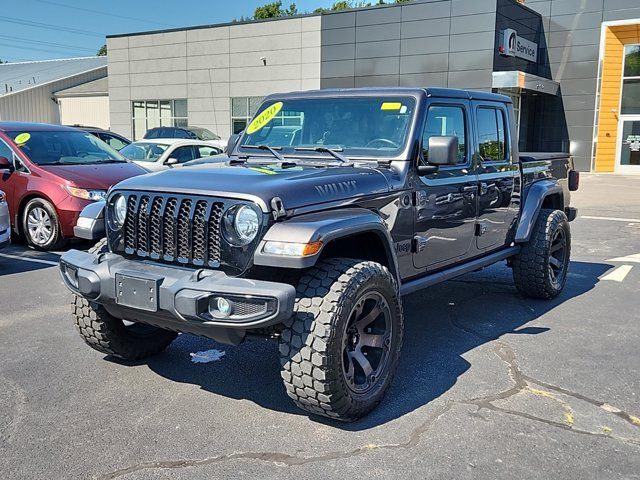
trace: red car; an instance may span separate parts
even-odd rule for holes
[[[9,206],[12,227],[18,234],[23,234],[30,245],[38,249],[49,250],[60,248],[68,238],[73,237],[73,228],[82,209],[91,202],[102,200],[110,187],[123,179],[146,173],[145,169],[129,162],[113,148],[91,134],[75,128],[48,124],[11,122],[0,122],[0,189],[6,193]]]

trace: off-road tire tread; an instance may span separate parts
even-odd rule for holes
[[[569,221],[563,211],[551,209],[541,209],[529,241],[522,245],[520,252],[512,258],[513,276],[515,285],[519,292],[528,297],[543,299],[552,299],[560,293],[564,284],[558,290],[552,283],[547,273],[549,250],[551,245],[553,232]],[[571,241],[569,228],[567,228],[567,247],[566,255],[569,256]]]
[[[158,332],[151,336],[143,338],[137,338],[133,341],[127,335],[121,320],[110,315],[102,305],[90,301],[73,293],[71,303],[73,320],[80,335],[87,345],[102,353],[126,360],[137,360],[152,356],[162,351],[177,337],[177,333],[158,328]],[[106,238],[99,241],[94,247],[89,250],[90,253],[102,253],[108,251]]]
[[[393,314],[394,307],[400,323],[396,333],[399,337],[396,351],[391,353],[388,386],[392,381],[402,344],[403,320],[402,303],[399,296],[397,283],[387,268],[377,262],[335,258],[320,263],[303,276],[298,283],[294,317],[286,322],[280,340],[281,374],[287,393],[300,408],[310,413],[348,422],[360,418],[376,407],[384,396],[384,391],[372,402],[366,403],[355,401],[348,395],[342,372],[327,367],[331,360],[328,345],[335,335],[340,340],[342,333],[331,320],[341,314],[342,300],[351,296],[368,281],[376,277],[388,282],[394,292],[393,302],[388,302]]]

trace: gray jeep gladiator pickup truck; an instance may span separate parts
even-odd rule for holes
[[[230,138],[226,161],[134,177],[112,187],[105,201],[86,207],[75,231],[79,237],[102,240],[88,253],[71,249],[60,258],[62,280],[74,294],[72,316],[84,341],[95,350],[124,359],[139,359],[161,352],[183,331],[235,345],[251,337],[267,337],[279,342],[283,381],[289,396],[305,411],[345,421],[359,419],[377,406],[393,379],[403,340],[402,296],[503,260],[512,268],[515,285],[524,296],[549,299],[559,294],[566,283],[571,241],[569,223],[577,214],[569,205],[571,190],[577,189],[579,179],[567,154],[519,154],[512,103],[507,97],[496,94],[439,88],[371,88],[312,91],[268,96],[243,134]]]

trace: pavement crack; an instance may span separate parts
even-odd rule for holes
[[[199,459],[190,459],[144,462],[129,466],[97,477],[100,480],[110,480],[144,470],[159,469],[175,469],[202,466],[233,460],[243,459],[248,460],[256,460],[270,463],[277,466],[296,466],[358,456],[374,450],[410,449],[418,444],[423,434],[443,415],[449,411],[456,402],[448,401],[441,406],[423,422],[413,429],[405,442],[384,444],[368,444],[354,449],[330,452],[322,455],[310,456],[300,456],[277,452],[241,452]]]

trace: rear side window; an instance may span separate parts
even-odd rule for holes
[[[477,111],[479,153],[484,161],[502,161],[507,159],[505,125],[504,113],[501,109],[486,107],[480,107]]]
[[[429,138],[433,136],[456,136],[458,139],[459,150],[458,151],[458,164],[465,164],[467,161],[467,154],[465,129],[466,125],[465,116],[465,110],[459,106],[451,106],[431,105],[428,111],[426,124],[422,140],[424,161],[428,161],[428,154]]]
[[[115,136],[107,134],[99,134],[98,136],[105,142],[111,146],[113,148],[117,150],[120,150],[126,146],[127,144],[119,138]]]
[[[151,139],[158,138],[159,134],[159,129],[153,129],[148,131],[147,131],[145,135],[144,136],[145,139]]]

